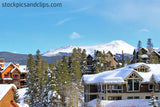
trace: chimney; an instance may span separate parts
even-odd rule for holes
[[[0,59],[0,67],[3,68],[4,66],[4,59]]]
[[[0,59],[0,63],[4,63],[4,59]]]
[[[17,63],[14,64],[19,68],[19,64]]]

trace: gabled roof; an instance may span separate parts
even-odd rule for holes
[[[124,80],[127,80],[132,74],[136,74],[136,75],[142,82],[143,78],[137,73],[139,72],[134,71],[130,73]]]
[[[3,98],[12,87],[15,87],[13,88],[17,89],[15,85],[13,84],[0,84],[0,102]]]
[[[19,68],[14,64],[11,62],[8,63],[3,63],[4,67],[0,66],[0,68],[4,68],[2,69],[4,70],[0,71],[2,73],[11,65],[13,65],[15,68],[10,71],[12,72],[16,69],[17,69],[21,72],[20,73],[28,72],[26,71],[27,67],[26,65],[20,65]],[[2,64],[1,62],[0,64]]]
[[[136,52],[139,52],[137,51],[143,49],[148,53],[149,52],[147,48],[141,47],[139,49],[135,49]]]
[[[11,73],[17,69],[21,74],[21,71],[17,68],[19,67],[16,67],[12,69],[11,72]]]
[[[5,67],[0,66],[0,68],[5,69],[12,63],[10,62],[8,63],[0,63],[1,64],[5,65],[3,66]]]
[[[112,55],[113,57],[114,55],[110,52],[112,51],[109,51],[105,54],[109,54],[108,53]]]
[[[129,68],[133,68],[134,69],[141,66],[146,66],[144,67],[150,68],[147,64],[143,63],[138,63],[130,65],[126,66]]]
[[[156,51],[155,50],[151,53],[155,52],[159,57],[160,55],[157,51]]]
[[[83,80],[85,84],[89,84],[106,83],[121,83],[125,82],[125,78],[129,75],[134,72],[142,78],[143,78],[142,82],[150,82],[150,81],[152,77],[152,75],[153,75],[156,81],[159,82],[160,82],[160,64],[150,64],[140,63],[136,63],[134,64],[128,65],[122,68],[110,71],[106,71],[96,74],[91,74],[93,75],[87,74],[89,75],[83,75],[82,80]],[[150,68],[149,71],[150,72],[139,72],[134,69],[135,68],[141,65],[144,65]]]

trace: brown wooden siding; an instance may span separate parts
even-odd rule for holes
[[[13,107],[11,103],[11,101],[14,101],[14,89],[12,87],[2,99],[0,102],[0,107]],[[16,106],[18,107],[18,105]]]

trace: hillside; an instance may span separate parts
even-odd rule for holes
[[[21,54],[6,52],[0,52],[0,58],[4,58],[5,60],[5,62],[11,62],[18,63],[24,65],[22,64],[27,64],[27,56],[29,55],[25,54]],[[43,56],[42,59],[43,60],[47,61],[48,63],[52,63],[53,62],[57,59],[60,59],[62,57],[60,56],[47,57]]]

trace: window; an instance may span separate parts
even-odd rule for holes
[[[128,82],[128,91],[132,91],[133,89],[133,87],[132,84],[133,86],[132,82],[133,84],[132,79],[129,79]]]
[[[128,96],[127,100],[128,99],[139,99],[139,96]]]
[[[139,96],[134,96],[134,99],[139,99]]]
[[[18,79],[19,77],[19,75],[18,74],[14,74],[13,77],[14,79]]]
[[[107,85],[107,93],[122,93],[122,85],[120,84],[111,84]]]
[[[139,80],[137,79],[128,79],[128,91],[138,91],[139,89]]]
[[[152,97],[150,96],[146,96],[145,99],[150,99]]]
[[[149,90],[153,90],[153,84],[150,84],[149,86]]]
[[[139,76],[137,76],[134,74],[132,74],[127,81],[128,85],[127,83],[128,89],[128,91],[139,91],[139,81],[140,81],[138,77]]]
[[[126,99],[134,99],[132,98],[134,97],[130,96]]]
[[[121,96],[110,96],[109,95],[108,100],[121,100],[122,99]]]
[[[144,65],[141,65],[141,66],[134,69],[140,72],[148,72],[148,67]]]
[[[102,100],[104,100],[104,97],[102,97]]]
[[[8,74],[4,74],[4,77],[7,78],[10,76]]]
[[[155,90],[159,90],[159,85],[157,84],[149,84],[149,90],[153,90],[154,86],[155,88]]]

